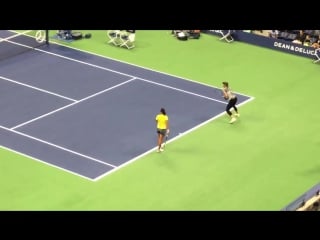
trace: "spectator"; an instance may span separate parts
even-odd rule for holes
[[[317,42],[316,40],[311,46],[317,49],[320,48],[320,40],[318,36]]]
[[[311,40],[310,35],[306,35],[306,37],[303,43],[304,46],[311,46]]]
[[[302,44],[304,43],[306,36],[303,30],[300,30],[296,37],[293,41],[293,43]]]
[[[310,211],[319,211],[320,210],[319,207],[320,203],[319,205],[319,201],[317,201],[315,202],[305,210]]]
[[[274,38],[278,38],[279,30],[270,30],[269,33],[269,37]]]

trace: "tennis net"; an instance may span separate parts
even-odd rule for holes
[[[48,44],[48,30],[32,30],[20,31],[0,30],[0,61],[4,60],[17,55],[22,54],[26,52],[42,46]]]

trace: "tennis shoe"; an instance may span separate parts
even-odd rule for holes
[[[235,122],[236,120],[236,118],[234,117],[232,117],[229,123],[231,124]]]
[[[240,114],[238,113],[233,114],[236,116],[234,117],[240,117]]]

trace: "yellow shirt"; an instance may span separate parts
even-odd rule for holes
[[[157,126],[157,128],[160,129],[165,129],[167,128],[167,124],[166,124],[169,119],[167,115],[162,115],[164,114],[160,113],[156,116]]]

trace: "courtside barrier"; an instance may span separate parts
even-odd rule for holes
[[[297,44],[281,39],[270,38],[265,36],[261,36],[253,33],[244,32],[243,30],[231,30],[234,40],[243,42],[255,45],[285,52],[314,59],[315,61],[317,58],[315,55],[315,49],[312,47],[304,46],[300,44]],[[203,32],[221,37],[223,32],[224,33],[230,30],[203,30]]]
[[[295,211],[304,206],[309,203],[307,202],[312,198],[316,196],[319,196],[320,187],[320,183],[310,189],[305,193],[300,196],[295,200],[289,204],[284,208],[283,207],[282,211]]]

